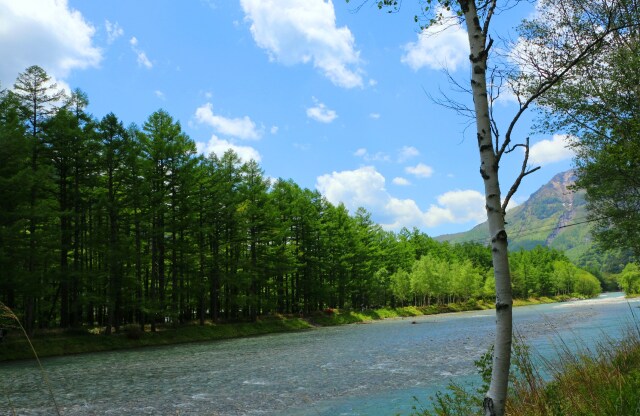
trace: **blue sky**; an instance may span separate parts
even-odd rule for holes
[[[461,27],[451,26],[426,37],[412,18],[418,10],[417,2],[405,1],[399,14],[380,13],[372,2],[354,13],[354,5],[340,0],[144,0],[128,1],[0,0],[0,81],[2,88],[10,88],[19,72],[34,64],[40,65],[64,87],[84,89],[90,100],[89,112],[99,119],[111,111],[126,123],[142,124],[153,111],[163,108],[176,118],[201,152],[222,152],[231,146],[245,159],[256,158],[268,177],[292,179],[302,187],[317,189],[333,203],[343,202],[352,211],[363,205],[387,229],[416,226],[432,236],[466,230],[484,219],[483,189],[473,126],[467,128],[469,120],[432,102],[427,96],[442,91],[471,106],[471,97],[451,91],[443,67],[466,86],[468,72],[466,36]],[[543,169],[526,178],[514,200],[521,203],[552,176],[571,167],[571,152],[564,147],[564,136],[531,134],[532,113],[523,118],[516,137],[531,137],[533,158]],[[494,19],[496,35],[516,37],[513,25],[534,11],[528,1]],[[522,152],[512,152],[501,163],[501,184],[505,193],[521,163]],[[496,105],[497,118],[504,123],[517,109],[515,102],[507,96]]]

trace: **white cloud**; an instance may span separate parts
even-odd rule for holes
[[[392,159],[389,155],[383,152],[378,152],[374,154],[370,154],[366,148],[359,148],[354,154],[354,156],[361,157],[366,161],[370,162],[373,161],[379,161],[388,162]]]
[[[391,182],[399,186],[407,186],[411,184],[408,180],[402,177],[395,177]]]
[[[446,223],[458,223],[473,222],[476,224],[486,220],[485,199],[484,195],[477,191],[473,190],[456,190],[447,192],[437,197],[438,205],[431,205],[426,214],[426,221],[428,226],[434,226]]]
[[[354,156],[363,158],[367,162],[375,161],[391,162],[392,158],[389,154],[383,152],[371,153],[365,148],[359,148],[354,152]],[[404,146],[398,150],[397,162],[402,163],[411,158],[418,156],[420,153],[415,147],[409,146]],[[409,167],[405,169],[408,173],[418,176],[429,177],[433,171],[432,168],[420,163],[417,167]]]
[[[166,100],[165,94],[161,91],[159,90],[155,90],[154,93],[156,96],[158,98],[164,101],[165,100]]]
[[[379,119],[381,115],[378,113],[370,113],[369,116],[370,118],[375,119]]]
[[[85,20],[81,13],[70,8],[66,0],[0,0],[0,72],[0,80],[3,89],[12,85],[18,74],[30,66],[36,64],[46,70],[49,75],[59,80],[68,76],[71,71],[98,66],[102,59],[102,51],[93,45],[94,27]]]
[[[482,194],[474,190],[452,191],[440,195],[437,199],[437,204],[432,204],[427,211],[422,211],[413,199],[400,199],[393,196],[385,189],[385,179],[373,166],[366,166],[355,170],[338,172],[323,175],[317,178],[316,187],[332,204],[336,205],[342,202],[352,213],[359,207],[363,207],[371,212],[377,217],[385,218],[384,228],[396,230],[402,227],[433,227],[447,223],[463,223],[471,221],[475,224],[483,221],[486,217],[484,209],[485,202]],[[406,180],[402,178],[394,178],[393,183],[402,185]]]
[[[306,109],[306,113],[308,117],[322,123],[330,123],[335,120],[338,116],[336,112],[328,108],[324,104],[320,102],[314,97],[313,99],[315,106]]]
[[[399,151],[398,158],[398,162],[401,163],[405,162],[407,160],[420,155],[420,153],[418,149],[412,146],[403,146]]]
[[[445,18],[441,24],[435,24],[428,27],[418,34],[418,41],[407,43],[404,47],[405,53],[401,58],[401,62],[408,65],[415,71],[425,67],[432,69],[447,69],[451,71],[456,71],[460,65],[468,60],[469,53],[468,38],[466,31],[461,27],[453,13],[440,7],[435,13],[441,12]]]
[[[123,28],[119,24],[118,22],[112,23],[108,20],[105,20],[105,27],[107,34],[107,43],[110,44],[114,43],[119,37],[123,36],[124,32]]]
[[[347,88],[360,87],[364,84],[361,73],[359,53],[355,48],[355,40],[350,30],[346,27],[337,27],[334,7],[332,0],[241,0],[241,5],[245,14],[245,20],[251,22],[250,30],[257,45],[267,51],[271,60],[288,65],[303,63],[311,63],[318,69],[335,85]]]
[[[274,135],[278,133],[279,129],[279,127],[277,126],[272,126],[270,129],[270,133]]]
[[[132,37],[129,42],[133,51],[137,57],[137,62],[139,66],[143,66],[147,68],[147,69],[151,69],[153,66],[152,62],[150,61],[145,52],[139,49],[138,46],[139,41],[136,37]]]
[[[530,163],[536,165],[545,165],[573,158],[575,154],[572,149],[568,147],[573,137],[566,135],[555,134],[551,140],[542,140],[534,144],[530,147],[529,160]]]
[[[422,163],[419,163],[415,166],[411,167],[406,167],[405,170],[408,173],[413,175],[417,177],[421,177],[426,178],[431,177],[433,173],[433,168]]]
[[[316,188],[332,203],[336,205],[342,201],[349,210],[354,210],[361,206],[370,209],[377,207],[383,206],[389,197],[384,187],[385,179],[373,166],[366,166],[355,170],[349,171],[335,172],[318,177],[316,183]]]
[[[227,118],[213,113],[213,107],[211,103],[207,103],[197,109],[195,114],[197,122],[211,125],[218,133],[242,139],[246,139],[255,140],[260,139],[262,135],[262,131],[258,130],[255,123],[247,116],[240,118]]]
[[[201,142],[196,143],[198,152],[207,155],[214,152],[218,157],[222,157],[227,150],[233,150],[240,158],[244,163],[254,159],[257,163],[261,161],[261,156],[257,150],[249,146],[239,146],[223,139],[219,139],[216,135],[212,135],[211,139],[207,143]]]

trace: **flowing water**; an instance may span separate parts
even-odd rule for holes
[[[473,361],[486,352],[494,337],[494,311],[468,312],[415,318],[380,321],[368,324],[344,326],[234,340],[52,358],[42,361],[63,415],[381,415],[409,414],[416,396],[426,403],[429,397],[452,381],[477,380]],[[591,345],[607,336],[619,337],[631,319],[632,311],[639,315],[638,300],[627,302],[620,293],[602,295],[594,300],[514,308],[514,325],[536,352],[550,357],[555,353],[554,341],[559,336],[569,345]],[[0,364],[0,415],[51,415],[54,410],[41,375],[33,361]]]

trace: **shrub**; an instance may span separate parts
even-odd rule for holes
[[[131,340],[139,340],[142,336],[144,332],[143,331],[140,327],[139,325],[126,325],[126,326],[122,328],[122,330],[127,338]]]

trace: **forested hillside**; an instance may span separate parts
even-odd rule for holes
[[[482,244],[440,244],[418,230],[389,233],[373,222],[364,208],[350,214],[343,205],[333,206],[315,190],[303,189],[290,180],[277,179],[272,184],[255,161],[243,162],[231,150],[222,156],[197,154],[194,142],[182,131],[180,123],[164,110],[154,112],[140,125],[124,126],[114,113],[97,120],[85,111],[89,98],[78,89],[68,97],[57,91],[42,68],[32,66],[19,76],[12,91],[3,90],[0,101],[0,300],[18,313],[27,329],[98,325],[110,328],[132,323],[154,325],[189,321],[255,319],[262,314],[306,314],[329,307],[348,308],[467,300],[492,295],[491,251]],[[514,289],[519,296],[580,292],[589,296],[600,291],[595,277],[574,267],[561,252],[544,249],[514,256]]]
[[[593,222],[589,217],[584,191],[574,188],[576,177],[574,171],[570,170],[556,175],[547,183],[530,196],[526,202],[508,211],[506,215],[506,227],[509,238],[509,247],[512,252],[522,249],[529,250],[539,245],[556,249],[565,253],[568,258],[580,266],[595,272],[619,273],[624,265],[633,260],[630,252],[617,250],[604,251],[596,246],[590,234]],[[439,241],[448,241],[452,243],[468,242],[470,241],[484,243],[488,242],[488,229],[486,221],[466,232],[435,237]]]
[[[525,202],[508,211],[506,215],[508,237],[510,250],[531,249],[538,245],[550,247],[564,251],[571,258],[575,260],[591,246],[584,192],[572,188],[575,182],[575,176],[573,170],[557,174],[546,184],[539,189]],[[440,236],[437,240],[454,242],[475,241],[481,242],[488,239],[488,228],[485,222],[466,232]]]

